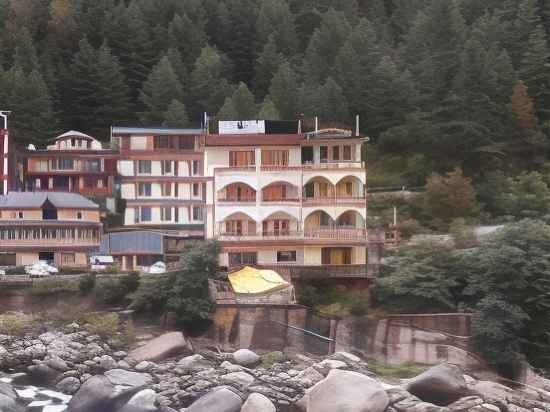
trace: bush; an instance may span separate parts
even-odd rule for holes
[[[114,313],[93,313],[86,317],[86,323],[84,327],[89,333],[100,336],[103,339],[115,339],[117,336],[119,328],[119,318],[118,314]]]
[[[84,324],[89,314],[87,306],[70,303],[65,301],[60,301],[54,306],[49,308],[46,312],[40,315],[44,321],[50,322],[59,327],[63,326],[69,323],[76,322],[80,324]]]
[[[63,266],[58,269],[59,270],[59,274],[68,275],[81,274],[86,272],[88,270],[84,267],[77,267]]]
[[[410,239],[414,235],[428,231],[415,219],[411,219],[407,219],[399,223],[399,228],[402,239]]]
[[[156,277],[150,277],[141,282],[137,290],[129,296],[131,300],[130,308],[142,313],[146,313],[159,314],[165,311],[165,308],[167,303],[168,287],[169,287],[167,278],[164,276],[160,276]]]
[[[473,227],[468,225],[465,219],[461,218],[457,218],[452,221],[450,226],[449,231],[453,238],[455,246],[459,249],[464,249],[473,247],[477,246],[478,242],[477,238],[474,231]]]
[[[32,316],[25,314],[21,312],[8,312],[0,315],[0,334],[12,336],[16,336],[20,337],[33,330],[36,326],[34,319]]]
[[[132,272],[130,274],[118,277],[103,279],[96,285],[96,293],[103,303],[110,304],[124,304],[127,302],[129,294],[134,292],[138,289],[140,280],[139,279],[139,274]]]
[[[57,278],[55,279],[43,279],[34,281],[29,293],[36,296],[42,296],[66,292],[77,292],[79,289],[79,281],[73,279],[71,280],[66,280]]]
[[[15,267],[6,269],[5,273],[7,274],[5,275],[24,275],[26,274],[25,267],[23,266],[17,266]]]
[[[96,274],[91,273],[81,277],[79,281],[79,289],[82,294],[87,294],[92,291],[95,287],[96,283]]]

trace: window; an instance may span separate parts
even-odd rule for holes
[[[303,146],[301,150],[302,160],[302,164],[309,164],[313,163],[314,158],[314,154],[313,147],[311,146]]]
[[[164,221],[171,221],[172,219],[172,208],[168,207],[165,207],[161,208],[161,220]]]
[[[172,161],[168,160],[165,160],[161,162],[161,174],[164,175],[168,174],[172,174]]]
[[[277,262],[296,262],[296,251],[277,251]]]
[[[163,197],[170,197],[172,193],[172,184],[170,183],[161,183],[161,193]]]
[[[195,176],[199,175],[200,161],[198,160],[193,160],[192,165],[192,175]]]
[[[40,189],[41,187],[41,179],[37,178],[36,180],[35,178],[35,187],[36,189]]]
[[[255,153],[252,149],[251,151],[229,151],[229,167],[247,167],[255,165]]]
[[[234,253],[228,253],[229,261],[229,266],[243,265],[248,264],[248,265],[252,264],[253,265],[257,263],[257,252],[238,252]]]
[[[179,136],[178,141],[178,148],[181,150],[194,150],[195,142],[195,136]]]
[[[134,223],[139,223],[139,220],[140,212],[139,208],[135,208],[134,211]]]
[[[203,211],[202,207],[198,206],[193,206],[192,214],[193,216],[193,220],[196,221],[202,221],[203,219]]]
[[[193,196],[199,196],[200,193],[199,188],[199,184],[197,183],[193,183]]]
[[[139,219],[143,222],[150,222],[151,220],[151,208],[149,207],[141,207],[141,219]]]
[[[17,218],[19,219],[23,219],[24,215],[25,214],[21,211],[17,212]]]
[[[328,160],[328,147],[326,146],[320,146],[320,162],[322,163],[326,163]]]
[[[93,159],[95,160],[91,160],[85,161],[83,163],[83,167],[84,171],[96,172],[100,172],[101,170],[101,161],[98,159]]]
[[[351,145],[344,145],[343,148],[343,160],[347,161],[351,161],[352,160],[351,153]]]
[[[154,136],[154,149],[168,149],[172,148],[171,136]]]
[[[226,232],[225,233],[229,235],[236,235],[241,236],[243,233],[243,229],[242,231],[243,226],[243,222],[240,220],[230,220],[225,222],[225,228]]]
[[[76,214],[77,219],[80,220],[82,219],[82,212],[80,211],[79,210]]]
[[[141,196],[146,197],[150,197],[151,195],[151,183],[139,183],[138,186],[138,195]]]
[[[318,188],[319,186],[319,196],[323,198],[327,198],[328,196],[328,183],[324,182],[320,182]]]
[[[151,161],[149,160],[138,160],[138,173],[141,174],[151,174]]]
[[[320,216],[320,226],[330,226],[330,217],[329,215],[325,213],[321,213]]]
[[[338,146],[333,146],[332,148],[333,156],[333,160],[340,160],[340,147]]]
[[[74,168],[74,160],[69,158],[57,158],[59,159],[54,159],[52,163],[52,169],[55,170],[73,170]]]
[[[74,265],[75,263],[75,253],[61,253],[61,266]]]
[[[261,157],[262,165],[267,166],[288,166],[289,154],[289,150],[262,150]]]
[[[353,186],[352,182],[346,182],[345,185],[345,191],[346,195],[351,196],[353,192]]]

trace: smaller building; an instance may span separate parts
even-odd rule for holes
[[[81,195],[73,193],[47,192],[11,192],[6,195],[0,196],[0,251],[8,255],[3,260],[12,265],[28,265],[43,261],[60,266],[86,266],[88,261],[88,255],[99,251],[102,229],[99,206]]]
[[[116,174],[117,151],[109,149],[104,149],[101,142],[86,134],[76,131],[69,131],[52,139],[52,144],[43,149],[35,150],[28,149],[21,152],[25,174],[25,190],[30,191],[48,191],[80,193],[88,197],[113,197],[114,182]]]

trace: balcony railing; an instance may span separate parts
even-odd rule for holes
[[[363,264],[321,265],[314,266],[310,265],[307,266],[301,265],[275,264],[277,265],[257,265],[259,268],[272,270],[278,273],[282,276],[288,279],[295,278],[331,278],[342,277],[365,278],[371,273],[369,270],[369,265]]]
[[[220,231],[218,235],[218,240],[227,241],[282,240],[286,239],[291,240],[315,240],[319,239],[334,240],[338,241],[343,240],[367,240],[367,233],[365,229],[347,228],[328,229],[320,228],[310,228],[303,231],[297,231],[283,230],[259,233],[233,232]]]
[[[257,202],[255,197],[250,197],[246,196],[248,197],[244,197],[236,198],[238,197],[233,197],[225,198],[227,197],[218,198],[218,202],[223,203],[253,203]]]
[[[366,201],[366,197],[359,197],[348,197],[309,197],[303,198],[303,204],[307,206],[308,205],[325,205],[329,204],[332,205],[336,204],[363,203]]]
[[[262,202],[267,203],[276,203],[295,202],[299,202],[299,198],[295,197],[289,197],[285,198],[278,198],[262,199]]]
[[[83,240],[68,238],[54,239],[4,239],[0,240],[1,246],[10,247],[51,247],[64,246],[87,247],[99,247],[100,239],[94,240]]]
[[[60,192],[79,193],[87,196],[90,195],[107,195],[112,194],[112,188],[108,187],[101,187],[103,188],[95,187],[83,187],[85,188],[74,187],[70,188],[65,186],[58,186],[51,188],[42,188],[34,187],[33,190],[35,191],[56,192]]]

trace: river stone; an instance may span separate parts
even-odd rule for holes
[[[208,393],[193,403],[186,411],[187,412],[240,412],[242,404],[242,400],[237,394],[226,388],[222,388]]]
[[[272,402],[265,396],[261,394],[257,393],[252,393],[247,399],[240,412],[276,412],[276,409]]]
[[[128,356],[137,362],[148,361],[159,361],[181,353],[192,354],[192,345],[186,340],[181,332],[169,332],[151,340],[144,345],[130,352]]]
[[[57,383],[56,388],[62,392],[71,395],[77,392],[80,386],[80,381],[78,378],[74,377],[66,377],[59,382]]]
[[[177,364],[178,369],[185,373],[190,372],[194,372],[203,370],[211,368],[213,366],[212,363],[207,360],[200,354],[194,354],[196,355],[187,356],[180,360]]]
[[[407,391],[424,401],[441,406],[446,406],[465,396],[469,395],[469,390],[460,368],[454,365],[443,363],[427,370],[421,374],[411,379],[406,383],[405,388]]]
[[[298,373],[293,379],[294,380],[299,382],[302,386],[306,387],[310,387],[315,384],[321,381],[325,377],[313,367],[309,367]]]
[[[233,360],[238,364],[242,366],[251,367],[249,366],[254,366],[260,362],[260,356],[254,352],[248,349],[240,349],[233,353]]]
[[[139,391],[138,387],[131,388],[124,390],[118,389],[104,376],[98,375],[92,377],[85,381],[70,401],[68,405],[67,412],[114,412],[120,409],[133,397],[135,393]]]
[[[337,411],[356,412],[384,412],[389,402],[387,394],[381,385],[377,381],[359,373],[337,369],[332,369],[326,378],[315,385],[306,392],[307,400],[307,412],[333,412]]]
[[[23,412],[24,408],[16,402],[16,400],[1,393],[0,394],[0,411],[3,412]]]
[[[44,364],[39,364],[37,365],[32,365],[27,368],[27,375],[30,381],[39,385],[44,386],[48,386],[52,385],[58,380],[59,372]]]
[[[141,373],[129,371],[121,369],[113,369],[104,373],[105,377],[108,379],[111,384],[115,385],[119,385],[131,387],[140,387],[154,383],[152,377],[147,373]]]
[[[490,381],[479,381],[472,385],[471,386],[472,390],[483,398],[485,399],[494,400],[505,399],[514,393],[512,389],[508,387],[498,383]]]
[[[0,394],[1,394],[13,399],[17,399],[17,394],[14,389],[10,384],[0,381]]]
[[[253,383],[255,379],[252,375],[242,371],[240,372],[234,372],[221,376],[222,381],[227,384],[231,384],[237,386],[241,389],[245,389]]]

